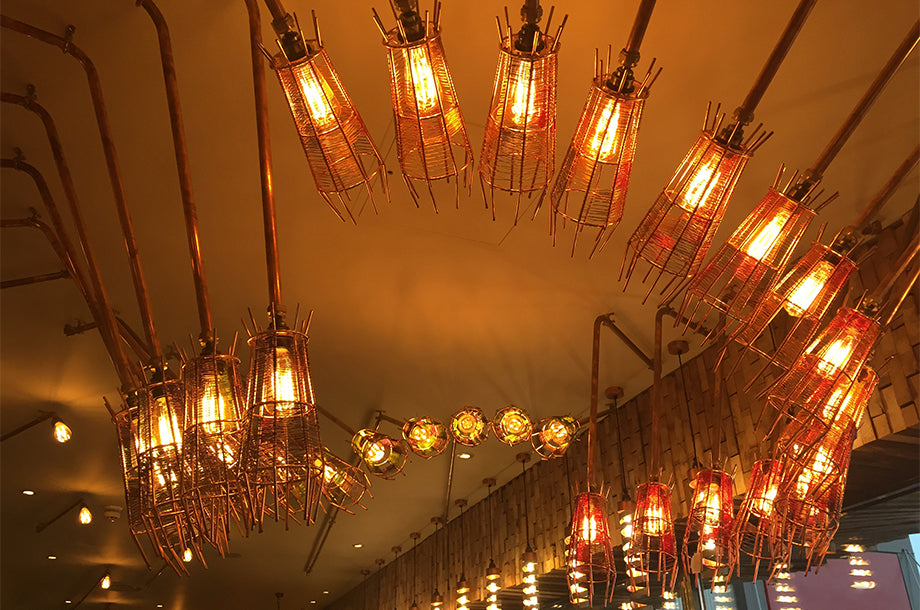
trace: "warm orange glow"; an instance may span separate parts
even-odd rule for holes
[[[750,256],[758,261],[762,261],[774,248],[790,216],[789,210],[781,209],[757,234],[744,245],[742,249]]]
[[[852,337],[847,336],[836,340],[824,351],[823,355],[819,355],[819,359],[816,365],[816,368],[829,376],[836,375],[848,362],[854,347],[854,341]],[[807,353],[811,353],[810,347]]]
[[[333,110],[327,100],[326,93],[314,74],[311,66],[307,63],[301,70],[297,71],[297,80],[315,130],[322,132],[334,127],[336,122]]]
[[[600,162],[611,162],[619,152],[618,135],[618,129],[620,117],[620,104],[615,100],[608,98],[598,120],[595,132],[589,142],[589,156],[596,157]]]
[[[193,557],[192,552],[190,548],[185,548],[187,549],[184,549],[182,558],[183,562],[187,563],[191,562]]]
[[[667,530],[664,515],[663,508],[660,503],[660,499],[656,496],[650,496],[649,500],[649,504],[646,511],[644,522],[646,526],[646,534],[653,536],[662,536]]]
[[[56,441],[60,443],[65,443],[71,439],[72,435],[71,429],[61,420],[55,420],[53,428],[53,435]]]
[[[598,534],[598,524],[594,515],[589,516],[585,516],[582,520],[580,528],[581,530],[580,535],[582,539],[590,542],[594,542]]]
[[[709,199],[720,177],[717,160],[712,160],[707,163],[698,167],[696,173],[677,202],[679,206],[688,212],[701,214],[705,216],[711,215],[711,206]]]
[[[298,394],[294,376],[293,363],[290,350],[285,347],[277,346],[275,350],[274,370],[268,395],[266,401],[275,401],[275,408],[271,411],[264,415],[270,417],[277,415],[282,417],[291,415],[294,409],[292,403],[297,400]]]
[[[79,523],[83,525],[87,525],[91,523],[93,517],[91,512],[89,508],[84,506],[80,509],[78,517]]]
[[[789,315],[797,317],[803,315],[809,308],[835,269],[831,264],[825,261],[821,261],[812,269],[808,275],[798,282],[792,293],[787,298],[784,307]]]
[[[773,511],[774,502],[778,492],[778,486],[777,482],[772,482],[765,490],[762,497],[755,498],[752,504],[752,511],[759,516],[763,517],[771,515]]]
[[[427,47],[423,46],[408,49],[410,77],[409,82],[411,88],[409,94],[415,98],[420,116],[434,114],[438,109],[438,91],[433,71],[428,56]]]
[[[181,449],[182,439],[181,431],[176,412],[170,408],[169,402],[165,396],[161,396],[154,399],[154,403],[152,411],[152,415],[156,422],[152,429],[150,443],[152,449],[171,445],[175,444],[177,449]]]
[[[830,472],[832,465],[831,456],[827,449],[819,445],[812,465],[802,471],[796,482],[796,492],[800,498],[806,496],[811,489],[812,484]]]
[[[693,503],[693,508],[703,508],[703,523],[714,526],[719,525],[719,520],[721,512],[721,500],[720,496],[721,490],[719,483],[714,482],[709,484],[705,487],[696,491]]]
[[[510,76],[509,95],[511,99],[510,112],[510,119],[517,127],[524,127],[532,123],[534,119],[536,91],[531,78],[531,63],[522,61],[517,64],[517,69],[514,74]]]
[[[110,588],[111,584],[111,578],[109,574],[105,574],[105,575],[102,579],[100,585],[102,589],[107,590]]]
[[[365,446],[363,456],[366,462],[374,466],[382,465],[386,462],[389,456],[390,450],[384,443],[378,442],[370,442]]]

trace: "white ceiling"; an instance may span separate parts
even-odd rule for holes
[[[416,210],[396,173],[389,178],[394,199],[376,214],[366,208],[355,226],[339,222],[317,194],[278,84],[268,81],[284,302],[314,310],[310,354],[319,401],[353,427],[363,427],[377,408],[397,418],[426,414],[442,418],[470,403],[490,413],[512,402],[538,416],[587,412],[592,320],[610,310],[638,345],[651,349],[653,304],[640,305],[645,288],[636,282],[625,293],[616,279],[627,238],[696,136],[709,99],[732,108],[742,101],[797,2],[659,2],[643,45],[642,71],[653,56],[663,68],[644,115],[626,214],[609,247],[592,261],[568,253],[569,232],[555,249],[548,235],[548,209],[511,229],[512,199],[504,200],[494,223],[476,187],[456,211],[447,196],[437,216],[425,201]],[[70,282],[56,281],[2,292],[2,431],[8,431],[43,409],[54,409],[71,424],[75,437],[68,445],[53,444],[43,428],[26,432],[2,445],[2,606],[9,609],[56,606],[81,597],[110,564],[118,591],[95,592],[83,603],[185,609],[208,607],[218,598],[226,608],[275,607],[275,592],[284,592],[284,609],[335,598],[360,581],[360,572],[427,524],[443,507],[448,459],[412,460],[398,481],[375,481],[367,513],[340,517],[311,576],[301,571],[317,528],[267,527],[265,533],[231,543],[239,557],[193,567],[190,579],[145,571],[123,520],[111,525],[101,518],[103,505],[123,503],[115,438],[101,396],[115,397],[117,382],[97,334],[63,337],[62,326],[90,316]],[[165,0],[159,4],[171,27],[213,313],[226,348],[247,312],[265,310],[267,299],[246,13],[243,3]],[[129,0],[4,0],[2,13],[56,33],[76,24],[75,42],[94,60],[100,73],[161,341],[187,344],[198,328],[155,33],[148,17]],[[716,243],[721,242],[765,193],[780,163],[803,170],[815,159],[918,16],[914,0],[819,2],[755,114],[776,134],[748,165]],[[84,75],[77,62],[50,46],[2,31],[2,90],[22,94],[34,82],[39,100],[55,116],[111,297],[120,314],[141,330]],[[916,52],[897,75],[826,174],[825,185],[842,195],[820,218],[832,232],[852,220],[919,140],[918,62]],[[398,172],[383,50],[366,2],[289,1],[285,7],[305,19],[312,7],[319,16],[327,49],[392,171]],[[638,3],[589,0],[558,5],[570,14],[560,53],[557,158],[561,160],[587,92],[595,46],[624,44]],[[496,0],[444,2],[443,38],[474,149],[478,155],[497,51],[494,19],[505,6]],[[27,111],[3,105],[0,155],[9,157],[16,146],[44,173],[60,206],[65,202],[40,122]],[[484,476],[506,481],[519,472],[515,452],[492,439],[457,466],[453,497],[482,498]],[[37,232],[7,229],[1,235],[3,279],[57,270],[60,266]],[[602,344],[601,386],[622,385],[630,397],[651,384],[645,366],[608,333]],[[28,178],[7,169],[2,175],[2,218],[21,217],[40,202]],[[98,517],[89,528],[78,528],[68,516],[37,535],[33,527],[83,495]],[[916,169],[882,213],[884,223],[915,204]],[[323,441],[342,457],[349,457],[346,434],[322,419]],[[265,41],[272,41],[267,10],[263,11]]]

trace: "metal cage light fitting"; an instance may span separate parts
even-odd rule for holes
[[[579,235],[586,228],[596,228],[597,233],[589,258],[602,249],[622,218],[638,137],[638,131],[645,102],[661,68],[652,76],[654,59],[641,81],[636,81],[633,70],[639,61],[639,49],[654,8],[655,0],[642,0],[626,45],[619,55],[620,68],[613,69],[609,46],[605,64],[595,52],[592,86],[571,142],[551,191],[552,212],[550,219],[550,229],[554,244],[560,229],[558,225],[561,218],[563,229],[568,220],[575,224],[572,251],[573,256]]]
[[[686,574],[695,574],[699,582],[708,581],[714,586],[719,578],[726,576],[731,560],[731,540],[734,517],[733,499],[734,495],[734,488],[732,475],[720,469],[704,469],[699,471],[691,484],[693,489],[690,507],[686,525],[681,556]]]
[[[754,462],[749,486],[732,526],[732,553],[729,575],[733,572],[740,573],[741,560],[750,561],[753,567],[754,581],[759,578],[762,563],[767,570],[773,566],[774,553],[771,538],[778,517],[774,508],[774,504],[782,476],[783,463],[774,459],[762,459]]]
[[[343,510],[349,514],[353,514],[352,507],[366,508],[362,502],[365,496],[372,498],[373,496],[370,491],[370,483],[366,474],[358,467],[348,463],[334,455],[328,448],[324,447],[322,465],[324,475],[322,492],[328,503],[333,507]]]
[[[539,0],[526,0],[521,9],[523,25],[514,35],[506,6],[505,10],[505,27],[496,16],[500,46],[499,57],[485,129],[478,171],[484,200],[495,218],[495,189],[517,195],[514,214],[514,225],[518,222],[522,194],[539,194],[535,210],[539,208],[555,169],[557,53],[561,34],[567,19],[567,14],[553,37],[542,32],[539,25],[543,12]],[[555,7],[551,7],[546,25],[548,32]]]
[[[277,42],[281,51],[269,59],[283,89],[311,171],[320,194],[340,219],[356,221],[351,192],[355,188],[363,187],[375,210],[377,210],[372,183],[377,177],[389,201],[389,193],[384,162],[372,140],[356,107],[349,96],[324,47],[316,15],[312,12],[314,39],[305,39],[296,23],[288,25]],[[286,49],[285,38],[292,28],[297,28],[298,38],[303,42],[296,50]]]
[[[415,182],[424,182],[437,212],[437,206],[431,182],[442,179],[454,180],[456,205],[459,209],[460,187],[469,189],[471,184],[469,169],[473,161],[473,155],[441,40],[440,30],[441,2],[436,0],[430,13],[426,9],[423,20],[419,13],[418,0],[391,0],[398,25],[387,31],[375,9],[373,14],[387,51],[392,104],[396,129],[397,152],[403,177],[409,192],[418,207],[419,197]]]

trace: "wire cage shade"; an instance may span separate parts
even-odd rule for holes
[[[352,440],[352,447],[363,461],[370,474],[387,479],[391,479],[401,472],[408,460],[409,446],[405,442],[393,438],[385,434],[367,429],[359,430]]]
[[[835,298],[846,285],[849,277],[857,265],[843,252],[851,247],[839,235],[833,245],[828,246],[816,241],[811,247],[762,298],[747,317],[745,323],[737,327],[730,335],[730,340],[738,343],[746,350],[752,350],[767,359],[761,370],[748,382],[748,387],[772,365],[788,372],[799,356],[810,343],[818,329],[822,319]],[[758,340],[769,335],[772,349],[763,349],[764,345]]]
[[[778,273],[782,271],[799,240],[815,215],[812,210],[772,187],[764,198],[688,285],[680,313],[701,326],[713,311],[726,314],[734,322],[743,320],[762,299],[766,291],[774,285]]]
[[[131,407],[126,407],[116,413],[113,419],[115,426],[119,446],[125,495],[125,505],[129,530],[136,543],[140,546],[139,537],[146,534],[146,523],[143,517],[143,509],[141,497],[141,484],[139,472],[138,457],[139,440],[138,429],[138,408],[136,404]]]
[[[182,490],[190,507],[195,507],[202,527],[202,534],[223,553],[227,549],[230,525],[235,524],[246,532],[251,518],[243,483],[240,478],[239,468],[242,437],[242,390],[238,369],[239,361],[234,355],[207,353],[185,362],[182,367],[182,379],[185,392],[185,407],[182,454],[183,468]]]
[[[563,456],[580,428],[580,423],[570,415],[562,417],[552,417],[541,419],[534,427],[531,439],[531,443],[535,452],[544,460]]]
[[[194,521],[194,513],[189,510],[180,490],[183,476],[181,456],[184,409],[184,389],[179,379],[162,380],[162,371],[155,373],[155,379],[136,392],[138,408],[138,468],[140,483],[142,512],[151,540],[159,555],[176,571],[185,573],[182,558],[185,549],[194,549],[200,557],[199,524]]]
[[[536,35],[534,44],[543,46],[533,50],[521,51],[515,48],[513,38],[503,35],[479,164],[479,173],[484,195],[495,215],[494,196],[495,189],[519,194],[514,218],[517,222],[521,194],[541,191],[541,200],[555,169],[557,52],[555,38]],[[491,196],[485,195],[485,185],[489,186]]]
[[[316,465],[322,462],[322,447],[309,366],[306,334],[291,329],[264,330],[248,340],[251,356],[247,393],[247,411],[244,427],[242,462],[254,517],[260,524],[266,512],[272,514],[276,520],[282,517],[302,518],[308,524],[314,521],[322,488],[323,470]]]
[[[510,405],[498,411],[492,420],[491,427],[494,435],[501,442],[512,446],[524,442],[530,438],[533,430],[533,425],[530,417],[524,410],[512,405]]]
[[[771,539],[773,531],[777,524],[777,517],[774,504],[783,473],[783,463],[773,459],[763,459],[755,462],[752,469],[750,484],[732,526],[732,564],[740,569],[740,561],[750,561],[753,568],[754,580],[758,580],[761,564],[765,562],[765,567],[770,568],[774,555]]]
[[[423,417],[419,418],[409,418],[402,427],[403,438],[415,454],[427,459],[441,454],[447,446],[449,442],[447,427],[440,421],[430,417]]]
[[[603,75],[594,79],[593,84],[572,140],[551,191],[552,214],[550,227],[554,240],[559,230],[558,223],[561,217],[563,229],[567,221],[572,221],[576,226],[573,241],[573,253],[580,233],[585,227],[596,228],[597,233],[592,254],[602,247],[622,218],[638,136],[638,130],[647,94],[641,85],[637,85],[633,93],[621,93],[606,87],[611,75]]]
[[[566,574],[570,600],[574,604],[587,603],[593,607],[596,599],[606,606],[612,600],[616,576],[611,537],[606,507],[606,498],[600,493],[586,492],[578,495],[575,501],[575,508],[570,526],[566,559]]]
[[[676,279],[695,275],[707,253],[738,180],[750,156],[749,149],[743,146],[733,147],[721,142],[713,130],[704,130],[700,135],[666,186],[629,239],[627,253],[629,263],[626,272],[627,284],[639,258],[644,260],[651,266],[642,281],[646,280],[656,267],[659,271],[649,290],[649,294],[663,274],[673,276],[662,292]]]
[[[476,446],[483,442],[487,437],[489,428],[488,423],[482,410],[477,407],[468,406],[459,410],[450,418],[449,429],[452,438],[461,445],[468,446]]]
[[[789,426],[801,426],[803,422],[817,421],[824,426],[830,425],[834,420],[826,421],[825,411],[833,408],[834,403],[844,400],[859,378],[859,374],[876,343],[881,331],[881,325],[863,312],[849,308],[841,308],[830,323],[796,361],[792,368],[769,388],[766,406],[775,408],[778,417],[788,415],[794,418]]]
[[[281,52],[273,57],[272,64],[287,98],[317,189],[339,218],[355,220],[348,192],[363,185],[376,211],[372,182],[377,176],[387,193],[386,173],[384,163],[371,138],[361,117],[343,85],[330,59],[317,40],[306,41],[315,52],[294,62],[289,62]]]
[[[734,515],[733,505],[734,487],[731,475],[723,471],[707,469],[698,472],[692,484],[693,488],[690,510],[687,518],[682,553],[682,560],[687,573],[696,573],[704,578],[712,580],[730,564],[731,554],[731,533]]]
[[[469,187],[468,169],[472,162],[473,156],[457,97],[447,63],[437,25],[427,22],[425,35],[421,40],[406,43],[396,27],[388,32],[384,43],[387,49],[392,103],[394,113],[398,156],[402,173],[410,193],[417,204],[419,196],[413,181],[425,182],[431,196],[431,184],[433,180],[456,178],[456,200],[459,207],[460,180]]]
[[[364,496],[373,497],[370,491],[370,483],[366,474],[359,468],[348,463],[334,455],[329,449],[324,447],[322,464],[323,472],[323,483],[322,492],[328,503],[332,506],[353,514],[352,508],[356,506],[362,508],[366,508],[362,503]]]
[[[677,571],[677,554],[673,520],[671,512],[671,489],[666,484],[654,481],[637,485],[636,506],[632,523],[632,532],[629,549],[626,553],[626,563],[630,567],[629,574],[632,587],[649,587],[660,584],[662,591],[669,591],[673,589]]]

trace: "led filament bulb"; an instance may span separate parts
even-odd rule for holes
[[[785,301],[784,308],[789,315],[796,317],[800,316],[808,310],[834,271],[834,266],[826,261],[822,260],[803,278],[797,283]]]
[[[92,514],[90,510],[87,506],[83,505],[80,510],[78,516],[78,520],[81,525],[87,525],[91,523],[93,518]]]
[[[56,441],[60,443],[67,443],[72,437],[72,431],[64,422],[55,417],[53,425],[53,436]]]

